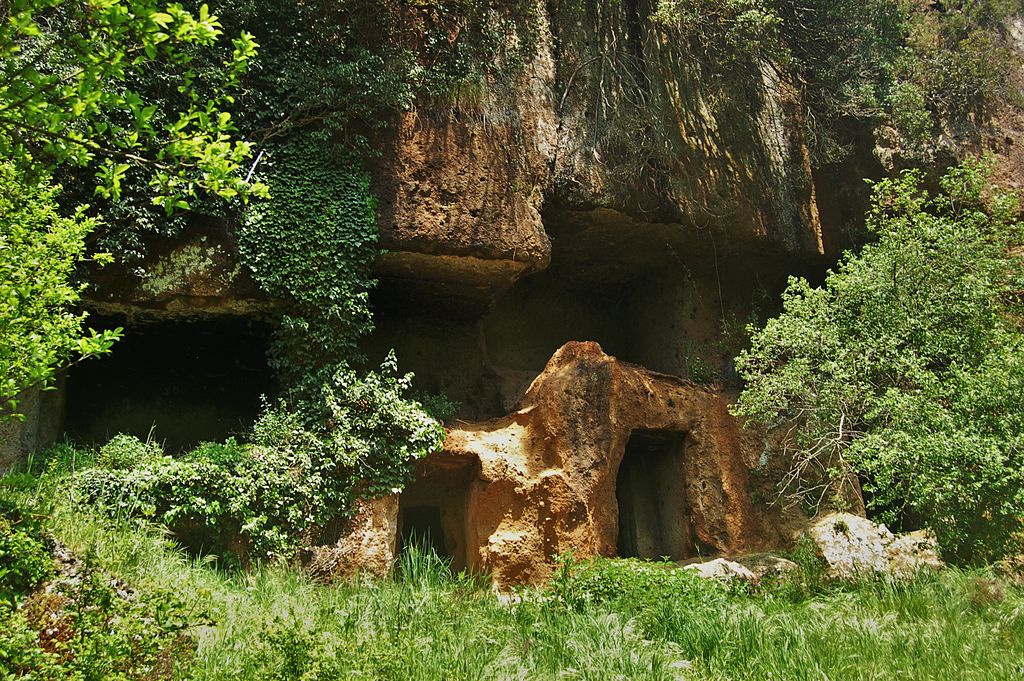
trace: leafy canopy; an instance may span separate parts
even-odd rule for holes
[[[889,521],[930,524],[948,554],[964,560],[989,559],[1006,551],[1024,516],[1024,266],[1020,248],[1024,238],[1015,197],[988,187],[985,164],[971,161],[948,171],[935,194],[925,191],[921,173],[911,172],[877,183],[867,225],[878,237],[858,254],[848,253],[822,287],[813,288],[803,279],[792,279],[783,297],[784,312],[754,334],[751,347],[736,360],[746,384],[736,411],[767,423],[789,422],[796,450],[788,491],[820,504],[836,479],[853,470],[865,479],[869,502]]]
[[[233,122],[226,108],[257,47],[251,35],[244,32],[234,39],[217,69],[200,72],[192,66],[195,49],[217,46],[222,34],[220,21],[202,4],[195,16],[176,3],[163,6],[150,0],[13,0],[0,15],[0,155],[23,169],[45,173],[62,164],[97,167],[98,194],[115,200],[120,194],[122,180],[131,167],[145,167],[156,194],[152,200],[170,210],[188,207],[188,199],[205,190],[227,199],[265,193],[263,186],[246,181],[246,162],[252,152],[250,143],[232,139]],[[165,102],[144,97],[137,86],[150,72],[171,68],[177,76],[177,93],[186,103],[169,116]],[[202,97],[196,87],[198,79],[216,77],[216,87],[204,87]]]
[[[798,87],[807,106],[805,123],[812,150],[822,160],[833,160],[845,154],[850,141],[843,131],[852,118],[887,127],[908,151],[920,151],[948,127],[966,135],[976,131],[976,121],[1000,103],[1019,100],[1011,75],[1020,66],[1007,26],[1020,8],[1019,0],[949,0],[940,4],[887,0],[658,0],[651,18],[654,25],[689,43],[699,59],[733,80],[724,96],[732,98],[743,92],[752,68],[777,68]]]

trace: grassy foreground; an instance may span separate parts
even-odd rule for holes
[[[266,567],[247,573],[227,573],[186,556],[155,528],[102,519],[83,510],[58,484],[0,490],[26,504],[46,502],[49,532],[103,573],[116,576],[137,590],[139,598],[177,596],[188,642],[147,678],[324,680],[331,679],[695,679],[1024,679],[1024,592],[987,574],[951,569],[902,586],[877,581],[843,586],[824,584],[808,561],[797,576],[759,588],[708,582],[659,564],[611,560],[577,564],[566,561],[547,589],[524,591],[512,599],[499,599],[483,581],[450,573],[437,558],[414,553],[403,557],[401,577],[377,583],[329,586],[313,584],[292,568]],[[116,678],[110,668],[97,663],[75,672],[83,679]],[[0,644],[0,678],[33,678],[31,669],[5,669]]]

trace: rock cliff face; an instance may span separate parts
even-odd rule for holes
[[[375,172],[384,246],[390,251],[380,262],[384,279],[457,298],[488,302],[520,277],[547,268],[552,256],[550,242],[565,221],[597,223],[627,233],[646,223],[672,226],[650,241],[654,247],[686,241],[689,251],[711,251],[712,243],[748,251],[779,250],[793,255],[834,256],[843,243],[841,230],[865,196],[859,178],[878,171],[869,154],[854,155],[846,165],[823,169],[812,168],[797,92],[768,63],[728,93],[714,75],[701,71],[700,61],[645,19],[654,9],[644,3],[550,3],[537,9],[545,18],[538,54],[517,82],[491,86],[480,101],[439,111],[426,109],[405,115],[398,123]],[[834,182],[841,174],[851,182]]]
[[[416,482],[399,496],[368,501],[331,546],[313,547],[305,558],[318,576],[386,571],[404,540],[426,534],[458,567],[490,572],[502,586],[544,579],[559,553],[675,558],[762,550],[789,541],[791,519],[764,505],[778,473],[763,434],[744,429],[727,413],[730,361],[744,323],[765,317],[790,273],[818,277],[846,244],[846,229],[856,225],[868,192],[860,178],[882,174],[869,131],[851,131],[848,160],[823,167],[813,163],[797,90],[768,63],[727,84],[648,21],[650,2],[537,3],[541,26],[538,52],[515,81],[490,85],[476,101],[423,105],[395,120],[372,170],[383,247],[375,303],[377,331],[364,347],[372,360],[394,346],[404,368],[416,372],[420,390],[444,392],[462,406],[444,449],[421,463]],[[175,325],[185,336],[214,319],[250,322],[272,307],[238,263],[228,230],[203,227],[172,243],[153,244],[140,273],[110,272],[99,275],[85,305],[145,335],[141,322]],[[67,394],[69,420],[108,434],[130,427],[94,377],[72,373]],[[60,394],[13,432],[1,434],[0,467],[59,433]],[[145,377],[147,364],[175,362],[162,381],[190,375],[189,392],[202,376],[188,357],[140,355],[116,371]],[[266,389],[267,370],[245,357],[210,381]],[[239,432],[247,403],[225,417],[207,418],[203,438]],[[259,344],[248,326],[221,343],[249,347]],[[174,436],[184,447],[195,434],[184,422]],[[196,416],[160,398],[158,407]],[[208,342],[182,343],[201,354]]]

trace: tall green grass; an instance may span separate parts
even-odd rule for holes
[[[141,591],[171,589],[186,599],[199,625],[192,631],[198,643],[194,658],[177,666],[176,678],[223,680],[432,679],[448,681],[467,679],[755,679],[762,680],[933,679],[1024,679],[1024,593],[983,573],[950,569],[904,585],[871,581],[844,587],[810,585],[793,579],[755,589],[706,581],[662,565],[629,561],[567,562],[549,586],[500,598],[484,579],[451,572],[444,560],[414,548],[403,555],[394,579],[329,586],[312,583],[298,569],[262,565],[248,572],[224,572],[209,561],[188,557],[157,529],[126,520],[102,518],[79,506],[57,479],[40,484],[16,483],[21,499],[48,507],[50,530],[76,553],[88,556]]]

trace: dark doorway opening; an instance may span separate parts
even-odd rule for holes
[[[416,544],[421,550],[432,551],[442,558],[452,558],[445,545],[445,537],[440,508],[436,506],[413,506],[402,509],[401,518],[401,533],[399,541],[399,552],[411,544]]]
[[[458,571],[469,568],[469,538],[466,520],[469,486],[476,473],[476,469],[464,460],[451,460],[439,457],[421,462],[417,469],[416,479],[403,490],[400,497],[397,536],[397,549],[399,553],[414,540],[423,548],[432,549],[438,556],[450,561],[451,570]]]
[[[617,552],[620,557],[634,557],[646,559],[668,558],[672,560],[683,560],[697,554],[690,519],[690,505],[687,498],[684,473],[685,432],[638,430],[631,433],[616,479],[616,495],[618,506],[618,533]]]
[[[276,385],[266,359],[269,328],[244,318],[154,322],[126,326],[123,339],[116,344],[108,356],[84,362],[68,372],[65,432],[74,439],[86,443],[103,443],[117,433],[128,433],[144,439],[151,433],[155,440],[164,444],[167,453],[181,453],[204,441],[215,441],[246,433],[259,413],[262,395],[272,396]],[[90,318],[91,325],[108,328],[125,324],[123,320]]]

